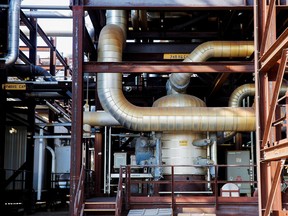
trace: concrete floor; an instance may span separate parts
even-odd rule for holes
[[[36,212],[31,215],[32,216],[69,216],[69,212],[68,210],[66,211],[50,211],[50,212],[48,211],[44,212],[44,211],[42,212],[38,211],[40,212]]]

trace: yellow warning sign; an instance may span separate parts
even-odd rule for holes
[[[2,84],[2,89],[7,90],[26,90],[26,84],[10,83],[5,83],[7,84]]]
[[[170,60],[174,60],[185,59],[188,55],[189,54],[181,53],[165,53],[163,57],[163,59]]]
[[[186,140],[180,140],[179,143],[180,146],[188,146],[188,141]]]

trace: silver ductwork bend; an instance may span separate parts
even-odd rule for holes
[[[253,108],[229,108],[185,107],[138,107],[130,103],[123,94],[122,89],[122,75],[119,73],[115,74],[111,73],[99,73],[97,77],[97,86],[98,94],[101,104],[105,111],[110,113],[121,125],[129,129],[137,131],[223,131],[227,130],[244,131],[251,131],[255,130],[255,112]],[[113,22],[109,21],[110,23],[103,28],[100,34],[98,48],[98,62],[120,62],[122,59],[122,51],[126,33],[122,32],[124,28],[122,20],[127,20],[119,15],[117,20],[114,16]],[[116,23],[121,23],[121,27]]]
[[[19,28],[20,24],[20,17],[21,1],[23,0],[10,0],[9,6],[8,25],[8,40],[9,38],[8,45],[8,53],[4,58],[0,58],[0,61],[3,60],[5,61],[5,65],[7,66],[12,64],[15,63],[18,57],[19,53],[19,44],[20,32]]]
[[[210,58],[215,57],[227,57],[225,58],[233,57],[249,57],[254,51],[254,46],[252,41],[209,41],[211,42],[206,42],[200,45],[191,52],[184,60],[184,62],[203,62]],[[179,93],[184,93],[190,82],[191,73],[172,73],[166,85],[168,94]]]

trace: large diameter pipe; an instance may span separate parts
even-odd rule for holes
[[[110,113],[104,112],[84,112],[83,115],[83,124],[87,124],[95,126],[120,126],[120,124]]]
[[[232,93],[229,99],[228,106],[231,107],[237,107],[241,106],[242,101],[245,97],[250,96],[255,96],[255,84],[244,84],[235,89]],[[279,93],[279,95],[283,95],[286,93],[288,86],[286,83],[282,83]]]
[[[239,57],[249,57],[254,51],[254,46],[252,41],[209,41],[211,42],[206,42],[200,45],[191,52],[184,60],[184,62],[203,62],[210,58],[215,57],[227,57],[225,58],[234,57],[232,58]],[[181,93],[185,92],[188,86],[190,81],[191,73],[172,73],[167,84],[167,89],[168,93]]]
[[[223,131],[227,130],[244,131],[251,131],[255,130],[255,113],[253,108],[209,108],[203,107],[199,108],[191,107],[138,107],[130,103],[124,96],[122,90],[122,74],[98,73],[97,84],[98,96],[105,111],[110,113],[121,125],[129,129],[137,131],[186,131]],[[122,51],[125,40],[125,34],[122,29],[126,29],[123,24],[124,17],[119,16],[120,22],[114,17],[112,24],[106,25],[102,30],[100,34],[98,48],[98,62],[120,62],[122,59]],[[122,23],[120,28],[117,23]]]
[[[23,0],[10,0],[9,6],[8,25],[8,51],[7,55],[3,58],[0,58],[0,62],[1,60],[5,61],[5,65],[7,66],[12,64],[16,62],[17,59],[19,54],[19,44],[20,32],[19,28],[20,24],[20,17],[21,1]]]

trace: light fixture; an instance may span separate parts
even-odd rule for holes
[[[9,131],[10,134],[17,133],[17,130],[15,128],[11,127],[11,129]]]

